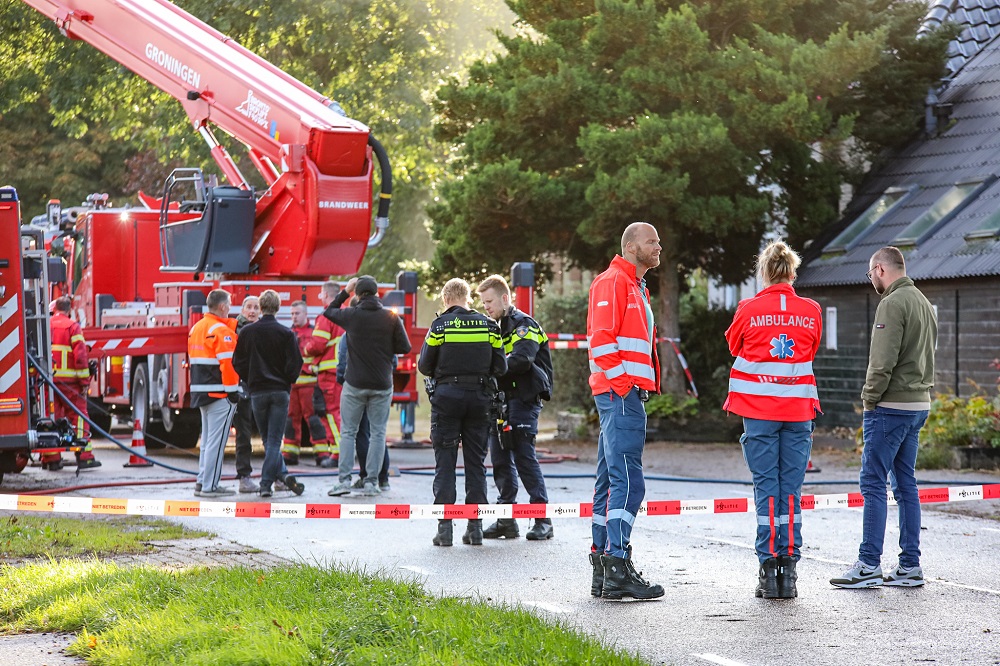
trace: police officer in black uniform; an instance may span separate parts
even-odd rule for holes
[[[507,372],[498,382],[505,397],[505,422],[500,433],[493,429],[491,433],[490,449],[494,480],[499,491],[498,504],[512,504],[516,502],[519,475],[532,504],[547,504],[548,500],[545,483],[536,455],[535,444],[538,420],[543,401],[551,398],[553,372],[547,336],[534,319],[512,305],[510,288],[503,277],[493,274],[479,285],[478,290],[487,314],[499,321],[508,365]],[[483,532],[485,538],[515,538],[520,535],[516,520],[501,518]],[[554,537],[550,518],[536,518],[533,526],[525,536],[530,540],[544,540]]]
[[[435,504],[456,504],[456,468],[459,443],[463,449],[466,494],[465,504],[488,504],[485,461],[488,433],[496,418],[490,414],[496,391],[496,378],[506,371],[507,365],[498,326],[494,321],[469,308],[471,289],[465,280],[454,278],[444,285],[441,296],[445,311],[433,321],[423,344],[417,367],[430,381],[428,390],[431,406],[431,435],[436,465],[433,486]],[[450,520],[439,520],[437,533],[433,540],[435,546],[452,546],[454,529]],[[481,546],[483,535],[481,519],[470,520],[462,543]]]

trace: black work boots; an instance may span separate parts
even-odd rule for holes
[[[545,540],[553,538],[554,534],[551,519],[545,518],[541,519],[535,519],[533,527],[527,532],[526,537],[527,540]]]
[[[777,558],[777,584],[778,598],[789,599],[797,597],[797,588],[796,583],[797,579],[796,566],[796,562],[791,556],[781,556]]]
[[[791,556],[781,556],[776,558],[769,558],[760,564],[758,585],[755,594],[758,598],[762,597],[768,599],[789,599],[797,597],[797,585],[796,561]]]
[[[484,534],[481,519],[468,520],[467,530],[462,538],[463,543],[469,545],[482,545]]]
[[[657,584],[651,584],[643,579],[640,573],[635,569],[631,559],[619,558],[602,554],[601,559],[604,568],[602,597],[605,599],[618,600],[628,597],[636,599],[654,599],[664,596],[664,588]]]
[[[453,542],[453,525],[451,520],[439,520],[437,533],[433,539],[433,544],[436,546],[452,546]]]
[[[591,596],[599,598],[602,597],[604,577],[604,566],[601,560],[601,553],[592,552],[588,554],[593,569],[592,578]]]
[[[775,558],[770,558],[759,564],[758,585],[755,592],[755,596],[770,599],[779,598],[777,577],[778,571],[778,560]]]
[[[520,537],[520,534],[516,519],[505,518],[501,518],[488,527],[483,532],[483,537],[487,539],[497,539],[502,538],[511,539]]]

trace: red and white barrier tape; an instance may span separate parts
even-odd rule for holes
[[[78,513],[189,517],[246,518],[393,519],[416,520],[496,518],[587,518],[592,516],[592,503],[488,505],[337,504],[317,503],[220,502],[172,500],[96,498],[66,496],[0,495],[0,510],[60,513]],[[753,513],[754,507],[752,499],[743,497],[726,499],[645,501],[641,504],[639,515],[657,516],[702,514]],[[1000,484],[919,489],[921,504],[1000,499]],[[802,495],[800,508],[805,511],[838,508],[860,508],[864,502],[860,492],[822,495]],[[896,504],[890,493],[889,504]]]

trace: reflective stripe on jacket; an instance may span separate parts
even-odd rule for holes
[[[190,368],[190,379],[191,407],[198,407],[238,390],[239,378],[231,362],[237,339],[235,319],[224,319],[208,312],[204,317],[193,326],[189,334],[188,353]]]
[[[339,341],[344,332],[342,328],[325,317],[319,316],[310,335],[305,337],[305,341],[302,345],[303,355],[307,354],[313,358],[316,374],[327,372],[336,374]]]
[[[781,283],[766,288],[756,295],[739,303],[733,322],[725,334],[731,351],[736,358],[730,374],[729,393],[723,409],[747,418],[795,422],[811,420],[821,411],[813,368],[813,361],[820,344],[822,329],[822,314],[820,306],[813,300],[797,296],[791,284]]]
[[[309,340],[312,336],[314,328],[309,325],[298,327],[291,327],[291,330],[296,334],[298,345],[303,361],[302,369],[295,383],[296,386],[315,384],[317,380],[315,365],[315,358],[309,354],[306,348]]]
[[[50,317],[53,377],[56,381],[71,382],[85,382],[89,380],[88,355],[86,344],[80,324],[69,318],[65,313],[57,311]]]
[[[591,373],[589,383],[594,396],[612,391],[624,397],[633,386],[659,393],[660,369],[655,346],[650,339],[650,323],[647,319],[648,290],[640,286],[634,265],[617,254],[608,269],[595,278],[590,288],[587,329]],[[657,336],[653,327],[653,340]]]

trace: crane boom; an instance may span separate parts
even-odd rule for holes
[[[205,138],[217,163],[233,186],[250,189],[232,159],[215,139],[212,126],[222,129],[244,144],[269,188],[256,201],[251,264],[256,274],[279,277],[307,277],[356,272],[370,240],[374,148],[382,173],[383,193],[379,202],[377,238],[386,225],[391,177],[380,145],[370,135],[368,127],[335,111],[330,100],[166,0],[25,0],[28,4],[55,21],[64,36],[87,42],[179,101],[196,130]]]

